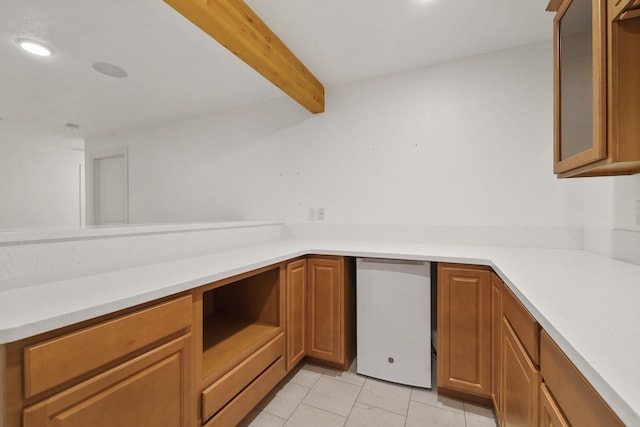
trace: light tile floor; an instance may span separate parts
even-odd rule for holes
[[[443,427],[495,427],[496,423],[492,409],[438,395],[436,391],[396,384],[358,375],[355,362],[348,371],[342,372],[309,364],[302,364],[292,371],[241,423],[241,427],[364,427],[422,427],[426,426]]]

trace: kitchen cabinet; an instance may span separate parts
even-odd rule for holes
[[[307,294],[307,356],[314,359],[344,370],[348,368],[355,356],[355,273],[354,260],[350,258],[330,256],[309,256],[307,262],[308,273]]]
[[[540,378],[538,369],[539,361],[539,348],[540,326],[518,299],[506,286],[501,285],[501,304],[500,308],[502,319],[498,333],[500,337],[499,348],[500,354],[497,362],[499,382],[499,416],[502,427],[536,427],[539,414],[538,406]]]
[[[605,426],[609,427],[624,426],[622,422],[546,332],[543,331],[540,338],[540,369],[545,388],[548,392],[548,399],[558,408],[557,412],[563,414],[567,424],[574,426]]]
[[[192,303],[189,295],[117,316],[87,323],[7,345],[5,384],[8,390],[7,415],[7,427],[34,427],[57,426],[64,427],[130,425],[159,425],[189,427],[193,425],[193,400]]]
[[[437,372],[438,390],[440,394],[471,400],[493,406],[500,427],[518,427],[615,426],[623,425],[615,414],[545,332],[517,297],[491,269],[481,266],[439,263],[438,268],[438,345]]]
[[[570,425],[558,407],[545,384],[541,384],[540,389],[540,420],[539,427],[570,427]]]
[[[470,266],[454,264],[438,264],[438,332],[437,383],[440,393],[468,399],[488,404],[491,398],[491,269],[483,266]]]
[[[537,368],[528,357],[527,353],[507,319],[503,317],[503,321],[501,334],[502,338],[501,347],[502,352],[500,373],[501,381],[501,398],[502,396],[500,419],[501,425],[507,427],[537,427],[539,374]]]
[[[502,323],[502,290],[504,285],[501,279],[493,272],[491,274],[491,394],[492,402],[496,412],[497,417],[500,418],[501,412],[501,390],[500,371],[501,361]]]
[[[303,359],[306,354],[306,324],[307,312],[306,308],[307,302],[307,262],[305,258],[290,262],[286,266],[286,332],[287,342],[286,359],[287,370],[289,371],[298,363]]]
[[[201,419],[206,425],[225,426],[236,426],[251,410],[286,374],[284,321],[285,317],[285,264],[276,264],[205,286],[196,291],[196,300],[201,301],[200,316],[202,327],[201,355],[199,362],[201,377],[200,390]]]
[[[554,172],[560,177],[596,176],[630,174],[640,172],[640,122],[636,119],[640,114],[640,104],[636,101],[640,95],[640,63],[637,59],[637,53],[640,49],[640,18],[622,19],[617,8],[629,9],[635,6],[627,0],[591,1],[563,0],[552,7],[557,10],[554,23],[555,67],[555,100],[554,105],[555,115]]]
[[[155,425],[182,427],[191,426],[191,397],[190,382],[185,383],[190,376],[191,350],[190,336],[186,336],[170,342],[104,373],[65,390],[41,402],[24,409],[23,427],[108,427],[120,425],[134,426]]]

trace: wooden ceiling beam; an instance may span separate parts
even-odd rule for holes
[[[307,68],[269,28],[252,9],[241,0],[163,0],[169,5],[282,90],[312,113],[324,113],[324,86]]]

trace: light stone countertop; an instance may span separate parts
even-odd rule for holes
[[[492,267],[624,422],[629,426],[640,426],[640,266],[578,250],[538,249],[432,244],[314,240],[283,240],[236,250],[198,255],[189,258],[79,277],[57,278],[49,283],[44,280],[30,286],[0,292],[0,343],[7,343],[181,292],[238,274],[307,254],[323,254],[480,264]]]

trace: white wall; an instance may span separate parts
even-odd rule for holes
[[[84,163],[83,153],[64,148],[26,143],[0,141],[0,229],[67,226],[78,226],[82,220],[81,216],[80,185],[80,168]]]
[[[508,227],[556,233],[566,229],[581,229],[583,217],[581,181],[555,179],[552,170],[552,49],[550,42],[455,61],[424,69],[377,78],[328,89],[326,113],[312,116],[285,98],[230,111],[86,141],[88,152],[127,146],[129,151],[130,222],[184,221],[259,218],[280,218],[294,223],[307,221],[308,207],[325,207],[326,224],[398,224],[435,227],[485,227],[513,234]],[[582,247],[581,232],[579,238],[567,244]]]
[[[640,174],[631,176],[589,178],[584,181],[585,200],[584,215],[584,246],[586,250],[597,253],[640,264],[640,225],[636,221],[636,204],[640,199]]]

